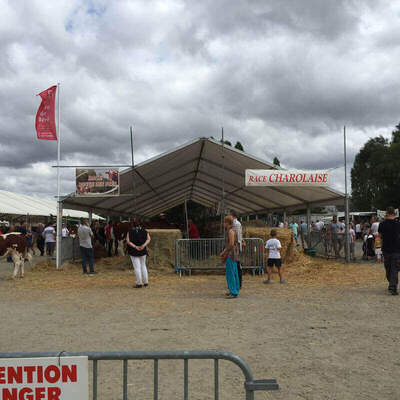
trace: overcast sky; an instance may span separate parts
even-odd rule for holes
[[[33,121],[41,99],[35,94],[61,81],[61,110],[62,164],[111,164],[130,163],[129,125],[134,124],[137,162],[200,136],[219,136],[223,124],[226,138],[234,142],[239,139],[248,152],[270,161],[277,155],[285,167],[308,169],[335,168],[343,163],[342,125],[348,125],[348,152],[350,163],[367,138],[381,134],[389,137],[392,129],[400,120],[400,2],[387,0],[219,0],[167,1],[0,0],[0,155],[1,189],[29,194],[54,195],[56,191],[55,169],[50,167],[56,163],[56,142],[37,141]],[[74,170],[64,170],[62,176],[62,193],[74,191]],[[335,188],[342,189],[343,169],[334,173]]]

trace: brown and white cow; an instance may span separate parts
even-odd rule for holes
[[[115,239],[118,243],[118,249],[117,247],[118,255],[120,256],[124,256],[126,251],[126,236],[132,226],[131,222],[127,221],[121,221],[123,222],[119,222],[115,223],[113,227]]]
[[[3,258],[9,256],[13,259],[14,267],[13,278],[16,278],[19,274],[20,278],[24,276],[24,264],[26,252],[26,236],[20,233],[16,232],[11,232],[11,233],[0,235],[0,257]]]

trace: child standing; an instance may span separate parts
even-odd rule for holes
[[[376,262],[379,263],[383,262],[382,253],[382,241],[379,235],[375,237],[375,248]]]
[[[284,284],[288,283],[283,279],[282,270],[282,266],[280,253],[281,245],[280,241],[276,238],[276,234],[277,236],[276,230],[272,229],[270,233],[271,237],[266,243],[265,248],[269,250],[269,255],[267,263],[267,267],[268,279],[263,283],[267,284],[271,283],[272,274],[274,265],[278,269],[278,273],[280,278],[280,284]]]

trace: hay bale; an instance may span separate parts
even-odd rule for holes
[[[288,229],[281,228],[263,227],[243,226],[243,238],[259,238],[263,239],[264,243],[271,238],[270,232],[273,228],[277,233],[276,238],[280,240],[282,247],[281,253],[282,261],[285,263],[289,263],[294,261],[297,257],[297,253],[295,249],[295,245],[294,236],[292,230]],[[266,250],[265,255],[267,259],[268,253]]]
[[[151,241],[148,247],[149,256],[147,263],[150,268],[155,269],[159,269],[172,268],[174,265],[174,257],[175,241],[182,238],[181,230],[176,229],[148,229],[148,232],[151,237]]]

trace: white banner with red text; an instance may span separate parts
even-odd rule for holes
[[[302,171],[304,170],[272,170],[250,169],[246,169],[245,178],[245,185],[248,186],[329,186],[330,182],[330,171],[324,170]]]
[[[88,357],[54,357],[50,358],[33,358],[11,359],[0,359],[0,400],[26,400],[30,399],[35,400],[88,400],[89,392],[88,367]]]

